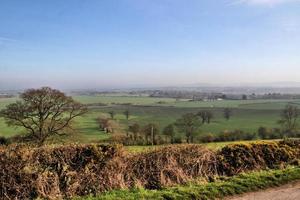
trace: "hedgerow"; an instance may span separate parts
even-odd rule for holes
[[[218,152],[218,156],[219,170],[220,174],[229,175],[234,175],[246,171],[262,169],[271,168],[271,169],[286,165],[299,158],[298,151],[298,147],[293,147],[283,142],[255,142],[253,143],[244,143],[234,144],[228,145],[224,147]]]
[[[37,198],[48,199],[70,198],[76,196],[96,195],[106,191],[135,188],[158,189],[179,184],[183,184],[196,179],[200,179],[207,182],[213,182],[217,177],[225,175],[230,176],[244,172],[253,170],[273,168],[280,168],[290,164],[297,164],[296,160],[300,158],[299,149],[300,142],[294,141],[283,141],[279,142],[259,142],[248,144],[242,144],[229,145],[216,152],[199,145],[171,145],[148,152],[133,154],[128,153],[119,146],[93,145],[76,145],[33,147],[21,145],[16,145],[0,146],[0,172],[1,182],[0,199],[33,199]]]

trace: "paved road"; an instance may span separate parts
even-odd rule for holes
[[[300,200],[300,181],[292,183],[279,187],[270,189],[263,191],[256,192],[244,194],[244,195],[237,196],[235,197],[227,198],[227,200]]]

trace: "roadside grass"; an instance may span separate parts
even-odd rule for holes
[[[289,167],[285,169],[268,170],[241,174],[233,177],[221,177],[216,181],[208,183],[204,183],[192,182],[188,184],[165,188],[161,190],[148,190],[142,189],[124,190],[112,191],[104,193],[97,197],[83,197],[73,198],[77,200],[134,200],[139,199],[156,200],[187,200],[191,199],[206,200],[218,199],[233,195],[245,193],[282,185],[291,181],[300,180],[300,167]]]

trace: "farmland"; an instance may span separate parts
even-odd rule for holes
[[[109,138],[109,135],[104,133],[99,130],[96,120],[100,115],[108,115],[107,112],[114,111],[116,114],[115,119],[121,124],[125,125],[126,121],[123,111],[128,109],[130,113],[129,123],[138,123],[142,125],[150,122],[158,124],[161,129],[170,123],[172,123],[183,114],[191,112],[197,112],[201,110],[211,110],[214,116],[212,123],[201,126],[201,133],[210,133],[215,134],[225,130],[234,130],[238,129],[250,133],[257,131],[258,127],[263,126],[273,128],[278,126],[279,114],[286,104],[290,103],[296,105],[300,105],[300,100],[233,100],[211,101],[190,101],[185,99],[181,100],[177,100],[170,98],[153,98],[145,96],[124,96],[113,94],[115,95],[83,96],[74,96],[74,99],[85,104],[95,104],[95,106],[90,106],[88,113],[77,119],[76,124],[77,132],[71,140],[83,142],[97,141],[103,139]],[[23,131],[12,127],[7,127],[3,120],[4,119],[0,119],[1,136],[9,137]],[[233,112],[232,118],[228,121],[223,118],[223,108],[231,108]],[[0,109],[5,107],[9,103],[14,102],[17,98],[4,98],[0,100]],[[103,106],[96,105],[101,102]]]

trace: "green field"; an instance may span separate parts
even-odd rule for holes
[[[168,124],[173,122],[182,115],[189,112],[197,112],[204,109],[213,111],[214,117],[211,124],[202,126],[201,133],[218,133],[224,130],[232,130],[239,129],[248,132],[255,132],[260,126],[271,127],[278,127],[277,121],[279,120],[280,111],[284,108],[286,104],[291,103],[295,105],[300,105],[300,100],[231,100],[204,102],[193,102],[186,100],[177,101],[171,98],[154,98],[143,96],[132,96],[105,95],[100,96],[74,96],[75,99],[85,104],[98,103],[108,104],[105,106],[92,106],[86,115],[76,120],[76,125],[78,132],[72,141],[91,142],[110,137],[99,130],[96,121],[97,117],[106,114],[110,111],[116,112],[116,120],[122,124],[126,124],[125,116],[121,113],[128,109],[131,113],[129,123],[138,123],[142,125],[150,122],[158,124],[161,129]],[[6,126],[3,119],[0,119],[0,135],[8,137],[22,132],[22,130]],[[223,117],[223,108],[228,107],[233,109],[233,117],[227,122]],[[0,100],[0,110],[8,104],[15,101],[17,98],[4,98]]]

